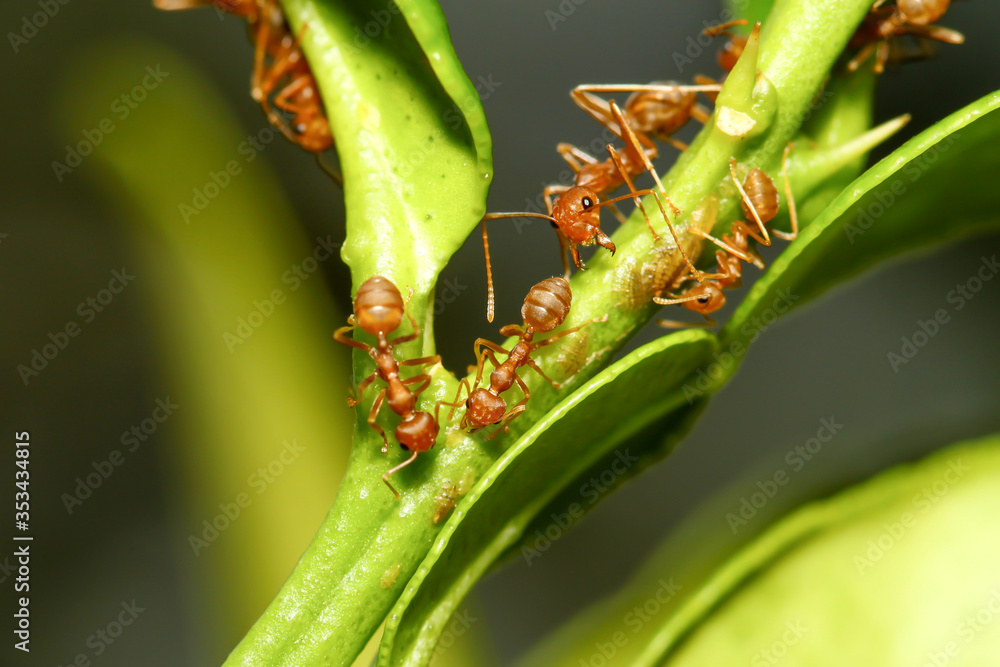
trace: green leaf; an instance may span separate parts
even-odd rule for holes
[[[432,656],[438,635],[464,595],[500,554],[518,542],[525,527],[561,488],[604,456],[611,455],[616,462],[610,469],[617,475],[624,474],[641,459],[620,444],[655,421],[667,420],[687,405],[680,387],[686,378],[710,358],[716,343],[714,334],[688,329],[642,347],[600,373],[541,419],[504,453],[461,502],[404,592],[387,622],[380,652],[380,665],[424,665]],[[584,414],[600,413],[600,419],[566,418]],[[575,518],[582,514],[582,507],[568,511]],[[530,563],[533,554],[523,551]]]
[[[760,323],[773,318],[775,305],[786,294],[799,305],[880,261],[926,245],[940,243],[995,227],[1000,221],[1000,189],[991,186],[990,180],[1000,167],[1000,151],[995,150],[1000,134],[1000,114],[992,113],[1000,104],[1000,93],[994,93],[967,106],[914,137],[849,185],[774,262],[765,275],[757,282],[721,334],[724,346],[737,344],[744,347],[761,329]]]
[[[1000,549],[1000,438],[993,438],[944,450],[918,464],[901,466],[830,499],[808,505],[779,522],[705,582],[661,628],[636,665],[668,665],[739,664],[765,659],[764,651],[781,652],[789,665],[917,665],[958,656],[961,664],[991,664],[1000,650],[1000,632],[989,624],[1000,610],[1000,580],[996,577]]]
[[[347,213],[347,238],[341,255],[352,271],[355,287],[376,273],[416,292],[410,306],[421,322],[438,274],[485,212],[485,200],[492,174],[491,141],[479,96],[463,71],[451,45],[445,21],[438,4],[430,0],[406,0],[387,4],[381,1],[283,0],[282,4],[295,30],[305,28],[303,47],[327,107],[344,178],[344,194]]]
[[[656,665],[771,664],[779,652],[782,665],[921,665],[954,640],[962,660],[940,664],[988,664],[1000,645],[1000,632],[975,633],[972,642],[961,631],[968,618],[992,602],[994,613],[1000,608],[996,562],[1000,549],[998,525],[1000,461],[1000,437],[993,437],[944,449],[921,463],[902,465],[831,498],[806,505],[780,520],[719,564],[714,553],[730,550],[731,534],[721,539],[704,525],[719,521],[732,506],[732,495],[721,496],[696,512],[695,517],[666,541],[621,594],[582,613],[521,663],[522,667],[571,666],[589,662],[604,646],[607,667],[644,667]],[[786,635],[790,624],[801,632]]]
[[[303,32],[303,47],[316,78],[328,112],[345,181],[347,236],[342,254],[351,269],[355,287],[374,274],[386,275],[404,291],[414,289],[407,308],[421,325],[421,338],[402,347],[401,356],[416,357],[434,353],[432,302],[436,276],[482,217],[491,173],[490,140],[478,94],[466,78],[449,43],[443,16],[435,3],[424,0],[350,2],[327,0],[286,0],[282,3],[295,30]],[[347,475],[324,524],[273,602],[228,659],[226,665],[271,665],[350,664],[378,627],[439,528],[430,519],[441,476],[427,470],[426,459],[411,467],[401,479],[424,470],[425,488],[398,504],[382,483],[381,474],[393,464],[380,452],[381,438],[359,418]],[[432,458],[435,465],[486,468],[491,457],[476,446],[451,451],[440,447]],[[454,396],[455,379],[438,366],[433,386],[422,394],[424,400]],[[373,368],[370,357],[359,353],[354,356],[355,378],[364,378]],[[358,408],[366,414],[376,393],[370,392]]]

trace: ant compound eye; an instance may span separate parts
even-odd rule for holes
[[[594,203],[590,197],[585,196],[582,200],[582,205],[584,210],[588,210],[593,207]]]
[[[698,297],[697,301],[701,304],[707,304],[710,300],[711,297],[707,295],[703,295],[703,296]]]

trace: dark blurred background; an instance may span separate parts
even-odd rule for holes
[[[224,593],[212,579],[228,565],[193,557],[187,538],[227,495],[192,507],[183,494],[197,492],[172,458],[191,429],[181,409],[77,510],[69,514],[62,497],[119,446],[119,434],[149,417],[157,399],[177,391],[162,364],[155,294],[138,280],[26,387],[16,369],[75,313],[76,303],[106,286],[111,268],[128,267],[141,275],[146,255],[135,248],[127,209],[111,205],[88,177],[89,162],[59,183],[50,162],[64,158],[65,128],[60,128],[60,91],[80,54],[125,39],[169,47],[202,71],[248,134],[266,122],[247,92],[253,50],[240,22],[209,10],[163,14],[146,3],[68,0],[25,44],[4,46],[0,69],[6,93],[0,190],[0,267],[4,340],[0,400],[4,437],[26,429],[32,433],[33,640],[30,658],[3,646],[4,664],[69,664],[81,652],[100,665],[216,665],[280,584],[280,575],[264,576],[238,619],[224,624],[212,618]],[[730,493],[733,508],[761,474],[783,466],[785,452],[813,437],[825,417],[845,428],[784,490],[778,503],[786,508],[957,440],[1000,430],[997,327],[1000,322],[1000,283],[988,283],[912,361],[894,372],[886,358],[946,301],[946,294],[1000,249],[1000,238],[985,236],[905,260],[861,278],[775,325],[758,341],[734,381],[715,398],[697,427],[672,457],[613,495],[531,565],[515,560],[480,583],[475,596],[480,630],[499,664],[506,664],[585,605],[615,590],[683,517],[703,501]],[[561,140],[585,145],[598,135],[595,124],[571,104],[567,92],[578,83],[637,82],[719,73],[712,48],[680,75],[670,55],[721,13],[720,4],[588,0],[554,26],[545,14],[560,2],[479,3],[443,1],[456,50],[471,80],[491,82],[484,104],[494,140],[495,175],[489,201],[490,210],[519,210],[565,167],[553,148]],[[941,46],[933,59],[889,70],[879,81],[875,122],[911,112],[914,121],[885,150],[1000,85],[995,44],[1000,5],[986,0],[956,2],[943,23],[966,34],[965,46]],[[497,333],[481,316],[486,291],[481,245],[474,235],[443,272],[439,285],[457,284],[458,298],[437,317],[438,346],[450,368],[459,370],[472,360],[471,340]],[[344,219],[340,191],[300,148],[278,139],[264,154],[306,232],[342,240]],[[547,223],[516,230],[496,222],[491,232],[495,281],[503,286],[496,322],[516,321],[519,294],[560,267]],[[271,534],[286,547],[271,570],[288,572],[333,498],[334,486],[310,499],[295,535]],[[350,281],[342,263],[324,262],[319,270],[340,310],[318,315],[317,338],[325,338],[350,309]],[[90,638],[134,599],[144,612],[99,654]],[[40,10],[35,0],[9,0],[0,9],[3,32],[21,32],[24,18]],[[9,619],[12,577],[5,547],[0,553],[3,615]],[[3,479],[13,479],[11,447],[0,463]],[[1,511],[2,540],[12,533],[10,508]],[[256,551],[228,555],[252,569]],[[347,454],[340,442],[329,445],[338,466]],[[250,471],[271,459],[231,463]],[[650,327],[636,339],[644,343],[663,332]],[[345,381],[337,376],[331,393],[343,396]],[[259,499],[262,514],[276,493]]]

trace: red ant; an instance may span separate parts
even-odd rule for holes
[[[354,301],[354,313],[349,319],[349,325],[337,330],[332,337],[339,342],[367,352],[376,365],[376,370],[359,385],[357,399],[349,398],[347,403],[352,407],[357,405],[368,386],[378,377],[387,384],[378,394],[367,419],[369,425],[380,434],[384,443],[381,452],[388,453],[388,442],[383,428],[375,422],[384,401],[387,396],[390,409],[402,418],[395,431],[395,438],[403,449],[413,453],[410,457],[384,474],[382,479],[398,499],[399,494],[389,481],[390,476],[412,463],[420,453],[430,450],[435,444],[439,430],[437,417],[414,409],[416,398],[431,383],[431,376],[425,373],[402,380],[399,374],[401,366],[424,366],[441,362],[440,356],[436,355],[397,362],[393,356],[394,346],[416,339],[419,335],[419,329],[412,315],[406,311],[406,306],[397,287],[385,277],[373,275],[360,286]],[[344,335],[357,327],[378,338],[375,347]],[[413,333],[388,340],[387,336],[401,325],[404,312],[413,326]],[[411,390],[409,385],[420,384]]]
[[[264,6],[271,19],[263,21],[257,32],[252,95],[262,106],[270,121],[291,141],[297,143],[306,150],[318,155],[333,146],[333,138],[326,115],[323,110],[315,79],[301,49],[300,42],[306,26],[295,39],[288,31],[286,22],[271,0]],[[276,90],[273,105],[294,115],[291,127],[270,108],[269,99]],[[271,61],[265,65],[268,56]]]
[[[701,314],[706,318],[702,326],[715,326],[715,321],[707,315],[721,309],[725,303],[724,289],[741,286],[742,266],[741,261],[752,263],[759,268],[763,268],[763,263],[749,249],[750,238],[769,246],[770,240],[765,224],[773,219],[778,209],[778,195],[772,179],[759,169],[751,170],[741,185],[736,173],[736,163],[734,158],[730,163],[730,175],[741,195],[741,208],[748,219],[752,218],[764,237],[758,236],[751,224],[739,220],[732,224],[731,232],[718,239],[695,229],[698,234],[719,246],[716,255],[718,270],[707,283],[694,286],[678,296],[665,297],[657,296],[652,300],[661,305],[682,304],[685,308]],[[782,160],[782,174],[785,192],[788,202],[791,229],[788,233],[771,229],[774,236],[791,241],[798,237],[798,220],[796,206],[787,175],[787,160],[793,144],[785,148]],[[661,320],[659,324],[665,327],[693,326],[689,323]]]
[[[961,33],[932,24],[944,15],[949,7],[951,0],[900,0],[893,6],[882,7],[886,0],[877,0],[849,42],[848,47],[863,49],[848,63],[848,70],[854,71],[875,52],[876,56],[875,73],[882,73],[889,58],[890,40],[894,37],[907,34],[952,44],[962,44],[965,38]]]
[[[619,117],[612,108],[613,103],[599,97],[593,93],[631,92],[626,101],[623,114],[628,126],[635,134],[652,159],[657,158],[657,150],[650,137],[654,137],[683,151],[688,146],[672,136],[692,118],[704,124],[710,119],[710,112],[697,102],[696,92],[718,92],[722,86],[714,82],[706,85],[683,85],[670,81],[639,85],[580,85],[571,92],[572,100],[589,115],[620,138],[625,139]]]
[[[165,10],[179,10],[205,6],[211,6],[247,20],[255,46],[255,60],[251,93],[254,100],[260,103],[270,122],[292,142],[317,155],[320,165],[337,183],[343,185],[341,176],[322,161],[321,154],[333,146],[333,139],[328,120],[323,110],[315,79],[300,47],[300,39],[291,36],[284,16],[273,0],[154,0],[156,7]],[[277,91],[273,103],[277,108],[293,114],[292,127],[271,108],[270,98]]]
[[[531,394],[527,385],[517,373],[519,367],[528,366],[538,373],[557,390],[563,385],[550,379],[531,357],[532,353],[595,322],[607,320],[607,315],[553,335],[540,342],[533,342],[534,334],[551,332],[565,321],[571,306],[572,294],[568,281],[560,276],[543,280],[532,287],[526,296],[521,311],[524,325],[506,325],[500,329],[501,335],[520,337],[513,349],[509,350],[480,337],[476,340],[474,349],[477,357],[477,375],[471,386],[467,378],[462,380],[453,403],[440,403],[453,406],[449,418],[456,408],[462,405],[460,397],[464,388],[468,397],[464,404],[466,411],[460,423],[462,429],[470,428],[473,433],[494,423],[502,426],[486,438],[491,439],[501,430],[506,430],[510,422],[524,411]],[[506,402],[500,395],[517,383],[524,397],[509,410]],[[488,388],[479,388],[487,357],[494,366]],[[501,365],[493,353],[508,355]]]
[[[548,215],[527,212],[486,214],[482,222],[483,243],[487,269],[488,291],[487,321],[493,320],[495,298],[486,224],[487,220],[516,217],[536,217],[549,220],[555,228],[560,244],[560,254],[564,269],[564,278],[569,278],[569,267],[566,257],[567,248],[576,268],[585,270],[577,246],[596,243],[614,252],[616,247],[600,227],[600,206],[610,206],[619,201],[631,198],[642,212],[648,227],[655,240],[659,237],[639,197],[653,194],[668,228],[692,273],[700,282],[704,282],[703,274],[695,268],[680,244],[675,231],[663,207],[664,200],[676,217],[681,213],[666,196],[665,189],[651,164],[648,150],[643,147],[639,138],[628,124],[623,113],[615,102],[610,101],[609,110],[626,142],[624,157],[608,144],[609,159],[601,162],[587,155],[590,162],[578,170],[574,186],[548,186],[544,192]],[[649,171],[659,187],[659,193],[651,189],[636,190],[629,175]],[[617,188],[624,183],[629,187],[630,194],[602,201],[598,194]],[[554,203],[550,195],[560,192]]]
[[[717,55],[717,63],[727,74],[733,70],[742,54],[749,36],[733,34],[727,30],[731,27],[748,25],[748,21],[744,18],[731,21],[707,28],[701,32],[707,36],[727,36],[727,41]]]

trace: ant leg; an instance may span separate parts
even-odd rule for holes
[[[556,150],[572,169],[576,173],[580,172],[584,164],[590,165],[598,163],[597,159],[576,146],[566,143],[558,143]]]
[[[562,388],[563,384],[562,382],[557,382],[553,380],[539,367],[535,361],[530,359],[526,359],[526,365],[544,378],[554,389],[558,390]]]
[[[405,360],[398,363],[399,366],[415,366],[428,365],[438,363],[440,363],[442,359],[440,355],[434,355],[430,356],[406,360]]]
[[[649,230],[655,240],[661,238],[653,226],[649,216],[643,205],[641,199],[636,195],[637,191],[628,173],[620,156],[611,144],[607,144],[607,149],[611,159],[619,173],[622,177],[628,188],[638,209],[641,211],[646,222]],[[630,148],[625,149],[631,152]],[[668,226],[671,223],[667,222]]]
[[[349,346],[368,352],[373,348],[370,345],[353,339],[354,338],[346,338],[344,334],[355,329],[355,325],[353,323],[335,330],[333,337],[336,341]]]
[[[767,246],[771,246],[771,242],[768,232],[755,207],[740,182],[736,172],[736,158],[730,158],[730,175],[740,194],[743,202],[751,212],[754,219],[763,236],[763,238],[748,230],[748,234],[757,241]]]
[[[521,325],[512,324],[510,325],[506,325],[500,329],[500,334],[504,336],[519,336],[523,335],[524,331]]]
[[[389,343],[391,345],[396,345],[412,341],[419,337],[420,333],[420,329],[415,319],[409,310],[408,305],[413,295],[413,290],[411,286],[408,290],[408,294],[404,302],[404,312],[409,320],[413,329],[413,333],[392,339]]]
[[[338,186],[343,190],[343,177],[336,169],[323,160],[323,153],[317,153],[316,155],[318,163],[321,168],[327,175],[331,177]]]
[[[410,391],[415,398],[429,386],[432,380],[431,376],[427,374],[421,374],[401,381],[404,386],[412,385],[419,382],[423,384]]]
[[[890,44],[889,40],[884,40],[879,43],[876,49],[875,61],[876,61],[874,73],[881,74],[884,72],[885,66],[888,61],[890,53]]]
[[[964,43],[965,39],[962,33],[944,27],[933,25],[928,26],[911,26],[907,28],[907,32],[912,35],[946,43],[958,45]]]
[[[522,399],[506,413],[500,426],[488,436],[486,438],[487,442],[501,432],[509,432],[509,425],[511,421],[525,411],[527,403],[531,395],[528,387],[520,376],[515,374],[515,380],[524,395]]]
[[[548,337],[544,340],[533,344],[531,349],[533,351],[546,346],[568,335],[575,333],[587,326],[601,322],[605,322],[609,319],[606,313],[604,316],[583,323],[579,325],[565,330]]]
[[[502,353],[509,356],[511,352],[484,338],[477,338],[474,344],[474,352],[477,359],[477,372],[475,381],[472,387],[478,387],[482,379],[484,368],[485,360],[488,356],[496,369],[500,364],[496,359],[492,352]]]
[[[700,123],[704,125],[708,123],[711,117],[711,112],[700,104],[695,104],[691,109],[691,117]]]
[[[704,75],[696,74],[693,78],[695,83],[701,86],[721,86],[718,81]],[[718,93],[709,91],[702,91],[702,94],[713,103],[716,101]],[[703,121],[694,115],[694,110],[692,110],[692,116],[704,124],[707,123],[707,119]]]
[[[784,189],[788,203],[791,231],[788,233],[777,230],[772,230],[775,236],[790,241],[794,240],[798,235],[798,219],[796,206],[795,202],[788,178],[787,167],[788,157],[790,152],[794,145],[790,143],[784,150],[782,161],[782,175],[784,183]]]
[[[446,402],[442,401],[438,403],[438,410],[442,404],[452,408],[448,415],[448,421],[452,419],[455,409],[462,406],[464,402],[460,400],[461,394],[464,387],[467,397],[471,394],[471,388],[467,378],[463,378],[460,382],[455,398],[454,402]]]
[[[377,377],[377,372],[374,372],[369,376],[359,385],[358,389],[357,398],[348,397],[347,402],[349,407],[353,407],[359,403],[362,399],[364,392],[367,388]]]
[[[261,24],[258,28],[255,43],[254,66],[251,88],[251,97],[261,104],[268,95],[263,89],[262,83],[264,78],[266,47],[270,37],[270,18],[273,8],[273,0],[268,0],[264,6],[260,20]]]
[[[610,110],[608,102],[588,91],[585,86],[578,86],[570,92],[571,98],[576,105],[600,124],[621,138],[623,137],[614,127],[615,123]]]
[[[870,57],[877,47],[877,43],[870,43],[863,48],[848,64],[847,67],[848,71],[852,72],[857,71],[862,64]]]
[[[382,449],[383,454],[388,453],[388,441],[383,428],[376,423],[376,419],[384,401],[386,393],[386,389],[382,389],[379,393],[374,402],[371,410],[367,419],[368,424],[379,433],[382,438],[384,443]]]
[[[414,462],[420,452],[413,451],[410,457],[405,461],[395,466],[385,473],[382,478],[384,482],[394,494],[397,499],[401,497],[399,493],[392,485],[389,480],[392,475]]]
[[[764,265],[760,258],[744,252],[709,234],[698,229],[693,229],[692,232],[701,237],[714,243],[723,250],[736,257],[763,270]],[[708,277],[715,278],[722,277],[720,274],[704,274]],[[748,235],[750,230],[747,230]]]

